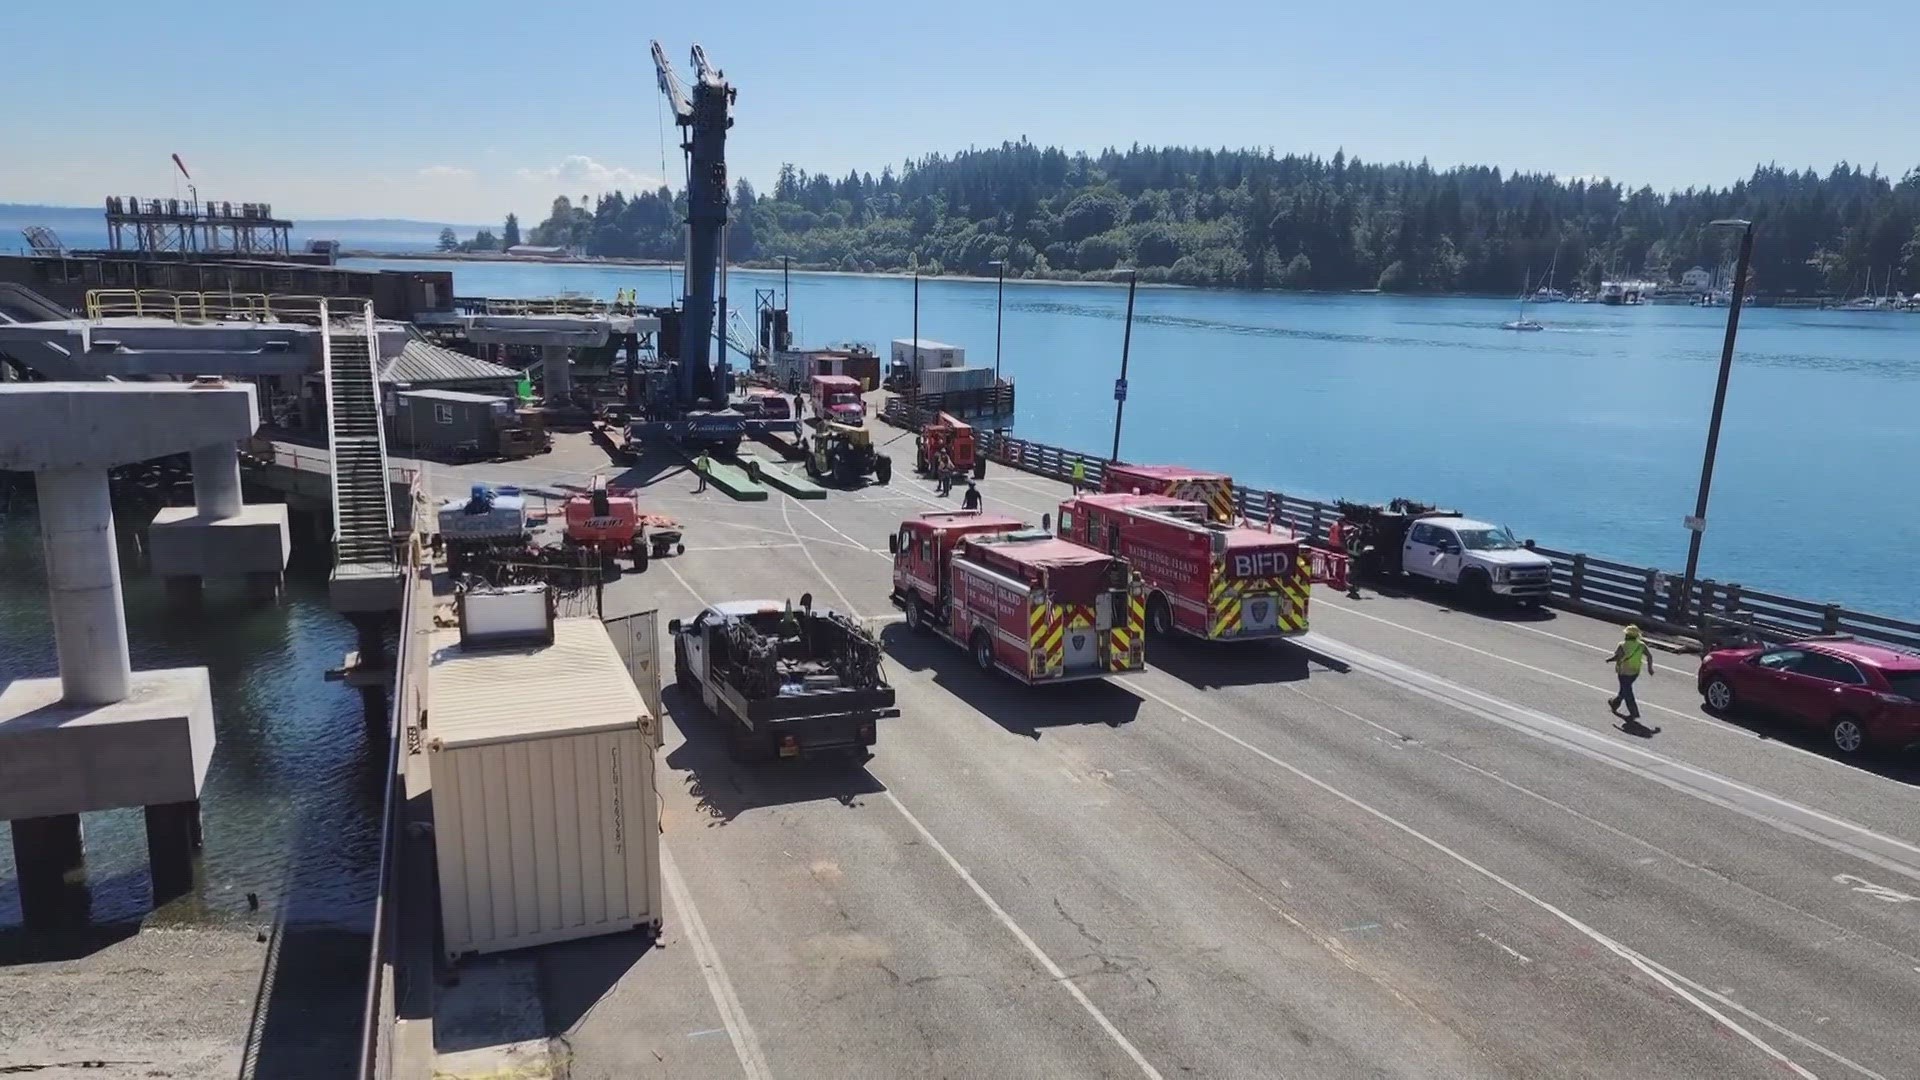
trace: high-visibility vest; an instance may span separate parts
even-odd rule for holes
[[[1083,461],[1077,458],[1073,461],[1072,474],[1073,479],[1077,482],[1084,480],[1085,474]]]
[[[1623,640],[1620,659],[1616,664],[1616,671],[1621,675],[1638,676],[1647,657],[1646,645],[1639,638]]]

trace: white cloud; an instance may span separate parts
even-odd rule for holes
[[[417,174],[421,179],[436,180],[471,180],[474,175],[473,171],[464,167],[445,165],[433,165],[418,169]]]
[[[538,169],[521,168],[518,175],[524,181],[544,181],[568,185],[557,193],[575,193],[598,194],[616,189],[639,190],[656,188],[663,183],[661,178],[619,166],[610,166],[585,155],[569,155],[557,165]]]

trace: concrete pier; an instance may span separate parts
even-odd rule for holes
[[[291,550],[288,510],[284,503],[245,504],[242,499],[238,453],[235,441],[224,441],[191,449],[195,506],[164,508],[157,512],[148,530],[149,563],[154,572],[168,579],[169,594],[188,607],[198,601],[198,583],[209,577],[245,576],[250,596],[277,597]]]
[[[544,345],[541,350],[543,362],[544,396],[546,404],[551,408],[567,408],[571,403],[571,369],[568,346],[560,345]]]
[[[11,821],[26,917],[47,924],[77,913],[64,894],[80,878],[84,859],[78,814],[137,806],[146,808],[155,897],[162,900],[191,888],[199,833],[198,802],[215,742],[208,672],[204,667],[132,672],[107,472],[113,465],[188,451],[202,468],[195,485],[206,506],[230,513],[199,533],[209,537],[246,535],[221,523],[246,521],[233,445],[258,426],[251,386],[102,383],[38,383],[0,385],[0,468],[35,472],[59,676],[16,679],[0,689],[0,819]],[[195,583],[209,570],[231,572],[228,554],[203,550],[197,573],[168,575]],[[271,568],[276,577],[285,565],[285,509],[278,509]],[[169,529],[153,529],[156,570],[169,572],[161,560]]]
[[[63,701],[76,705],[101,705],[123,700],[129,692],[130,660],[107,472],[104,466],[50,469],[36,474],[45,563]]]
[[[75,922],[85,892],[83,831],[79,814],[60,814],[11,821],[11,833],[17,871],[23,924],[30,928],[61,926]]]

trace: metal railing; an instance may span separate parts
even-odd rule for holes
[[[91,320],[120,317],[158,318],[185,323],[246,322],[277,323],[316,323],[327,318],[328,298],[316,295],[184,291],[165,289],[91,289],[85,294],[84,315]],[[355,317],[363,303],[371,311],[371,301],[354,298],[332,298],[337,318],[344,307],[352,306]]]
[[[1852,609],[1836,603],[1810,601],[1701,577],[1686,591],[1682,575],[1605,559],[1588,554],[1538,546],[1534,549],[1554,563],[1551,601],[1555,606],[1613,620],[1630,621],[1712,645],[1728,641],[1782,641],[1819,635],[1844,634],[1904,649],[1920,649],[1920,623]],[[1102,454],[1081,452],[991,432],[977,434],[991,460],[1051,479],[1070,482],[1074,460],[1081,462],[1085,483],[1096,490],[1101,486],[1105,460]],[[1235,485],[1235,497],[1240,513],[1248,520],[1284,526],[1310,543],[1326,545],[1330,526],[1342,516],[1335,504]],[[891,398],[880,417],[893,425],[917,430],[918,425],[907,423],[907,409]]]
[[[399,993],[406,987],[399,969],[398,947],[403,891],[399,869],[405,814],[405,768],[408,757],[417,752],[427,669],[427,635],[431,630],[431,597],[423,595],[423,562],[417,541],[408,543],[388,730],[388,753],[382,809],[377,891],[375,900],[356,1076],[361,1080],[381,1080],[393,1074],[393,1046]]]

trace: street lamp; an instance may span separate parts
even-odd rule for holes
[[[998,291],[996,305],[995,385],[998,386],[1000,380],[1001,358],[1001,350],[1006,260],[992,260],[987,264],[998,268]]]
[[[1680,618],[1676,622],[1684,622],[1691,602],[1706,517],[1710,489],[1739,319],[1743,304],[1753,242],[1753,222],[1743,219],[1723,219],[1710,222],[1708,227],[1741,229],[1742,233],[1715,395],[1713,403],[1695,511],[1685,522],[1690,534],[1689,549],[1679,605]]]
[[[1127,377],[1131,331],[1137,282],[1137,270],[1129,267],[1120,267],[1115,272],[1129,275],[1129,287],[1123,343],[1121,372],[1114,389],[1116,410],[1111,461],[1119,462],[1121,430],[1124,406],[1127,393]]]

